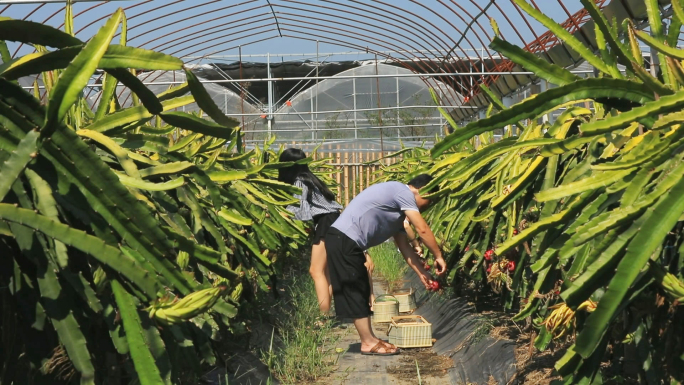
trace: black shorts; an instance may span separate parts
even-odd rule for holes
[[[321,214],[313,217],[314,224],[313,245],[319,244],[321,240],[324,240],[326,234],[332,225],[337,219],[340,216],[340,212],[333,212],[331,213]]]
[[[369,317],[371,313],[369,301],[371,291],[367,269],[364,264],[366,260],[364,252],[354,241],[335,228],[330,228],[325,238],[326,253],[335,306],[335,310],[337,318],[350,318],[355,319]]]

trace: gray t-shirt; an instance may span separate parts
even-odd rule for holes
[[[352,200],[332,226],[340,231],[356,242],[359,247],[365,250],[369,248],[380,244],[395,234],[404,230],[403,223],[405,217],[404,210],[419,211],[413,193],[406,184],[398,182],[386,182],[374,185],[364,190]]]

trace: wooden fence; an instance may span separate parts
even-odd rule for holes
[[[366,188],[374,183],[377,178],[380,165],[376,163],[371,165],[367,165],[363,163],[375,161],[383,157],[380,152],[372,151],[347,150],[345,151],[319,151],[314,155],[314,159],[331,159],[329,164],[334,167],[336,172],[330,175],[337,183],[337,191],[338,201],[345,206],[358,194]],[[387,165],[392,164],[398,161],[397,159],[385,159],[383,164]]]

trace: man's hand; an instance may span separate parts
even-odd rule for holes
[[[404,233],[398,233],[394,235],[394,239],[409,267],[414,270],[421,280],[426,289],[430,289],[430,281],[434,278],[423,268],[423,261],[419,257],[415,250],[410,245]]]
[[[404,213],[416,230],[423,244],[432,254],[437,259],[442,259],[442,253],[432,232],[427,224],[418,211],[406,210]],[[446,264],[443,262],[444,270],[445,271]]]
[[[438,275],[440,275],[440,276],[445,274],[447,270],[447,266],[445,261],[444,259],[440,257],[441,258],[435,258],[435,267]]]
[[[430,290],[431,288],[430,281],[434,280],[433,279],[433,277],[431,277],[429,273],[425,273],[423,274],[419,274],[421,281],[427,290]]]
[[[370,275],[371,274],[372,275],[374,268],[374,264],[372,260],[370,255],[366,252],[365,253],[366,261],[364,264],[364,265],[367,269]]]

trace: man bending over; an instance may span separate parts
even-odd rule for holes
[[[431,277],[425,270],[416,252],[410,245],[404,230],[404,219],[408,218],[425,245],[435,257],[435,266],[439,275],[446,273],[446,264],[432,232],[420,213],[428,208],[431,202],[420,194],[419,190],[431,181],[432,177],[424,173],[411,180],[408,185],[398,182],[387,182],[374,185],[363,191],[352,200],[332,226],[325,238],[327,256],[336,314],[340,318],[352,318],[361,340],[361,354],[390,355],[399,353],[397,347],[379,339],[373,334],[370,318],[371,312],[369,304],[370,286],[365,261],[364,250],[377,245],[393,236],[396,243],[409,266],[417,273],[425,287],[429,288]]]

